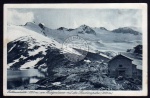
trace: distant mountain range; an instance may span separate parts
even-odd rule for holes
[[[138,31],[134,29],[127,27],[122,27],[124,28],[120,28],[112,30],[112,32],[119,33],[125,33],[123,34],[128,33],[136,35],[140,35],[141,34],[140,31]]]
[[[8,37],[9,41],[7,45],[7,51],[8,55],[7,56],[8,68],[27,68],[34,67],[39,68],[39,66],[47,66],[47,64],[52,63],[51,59],[57,58],[59,60],[60,56],[61,60],[65,62],[70,62],[66,60],[63,55],[62,45],[63,43],[68,37],[76,35],[85,39],[89,47],[89,52],[93,55],[97,55],[97,52],[101,54],[99,54],[100,58],[104,57],[108,58],[112,56],[115,52],[117,53],[121,51],[125,51],[128,49],[130,49],[139,44],[143,41],[141,41],[142,38],[140,32],[136,31],[131,28],[119,28],[112,31],[110,31],[103,27],[95,28],[90,27],[86,25],[82,25],[77,28],[73,29],[69,28],[61,27],[57,29],[51,29],[47,27],[43,24],[41,23],[37,24],[30,22],[29,22],[24,25],[20,26],[10,25],[8,25],[8,31],[7,29]],[[88,59],[89,58],[93,59],[89,55]],[[49,58],[49,62],[46,61],[44,60],[48,60]],[[59,61],[55,60],[57,61],[53,63],[59,62]],[[47,70],[45,69],[43,68],[43,70]]]
[[[104,27],[101,27],[97,28],[99,27],[93,28],[88,26],[84,24],[84,25],[79,26],[79,27],[74,29],[70,28],[69,29],[64,27],[60,27],[57,29],[56,30],[62,31],[66,31],[71,32],[72,31],[76,31],[81,34],[87,33],[88,34],[92,34],[96,35],[95,29],[103,30],[104,31],[108,31],[114,33],[112,32],[117,33],[128,33],[136,35],[142,34],[140,33],[142,32],[140,28],[134,27],[122,27],[112,30],[108,30]],[[36,25],[40,27],[40,28],[44,30],[44,28],[46,28],[51,29],[45,26],[41,23],[37,24],[30,22],[28,22],[24,25],[27,26]]]
[[[121,27],[113,30],[109,30],[104,27],[98,27],[100,28],[96,28],[98,29],[106,31],[109,31],[115,33],[128,33],[132,34],[137,35],[141,34],[142,30],[140,28],[134,27]],[[73,29],[69,28],[71,29],[64,28],[66,27],[61,27],[56,30],[63,30],[68,31],[79,30],[78,34],[79,33],[82,33],[82,35],[85,30],[85,33],[91,34],[95,34],[96,36],[95,28],[90,27],[84,24],[84,25],[79,26],[78,28]]]

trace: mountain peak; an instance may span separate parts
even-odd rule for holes
[[[131,27],[127,27],[127,28],[131,28],[132,30],[137,31],[141,33],[142,33],[142,29],[139,27],[129,26]]]
[[[116,29],[112,30],[112,32],[119,33],[128,33],[136,35],[142,34],[138,31],[135,31],[135,30],[129,27],[123,27]]]
[[[82,34],[86,33],[87,34],[92,34],[96,35],[96,32],[90,27],[84,24],[79,27],[75,29],[79,30],[78,31],[78,33]]]
[[[105,27],[100,27],[101,30],[105,30],[108,31]]]
[[[43,29],[44,31],[45,27],[43,23],[39,23],[38,26],[42,29]]]
[[[36,23],[32,22],[25,22],[27,23],[23,26],[32,25]]]
[[[84,24],[79,27],[81,28],[85,28],[90,27]]]
[[[92,28],[84,24],[79,27],[79,28],[83,30],[84,31],[89,29],[93,29]]]
[[[68,29],[64,27],[61,27],[56,30],[68,30]]]

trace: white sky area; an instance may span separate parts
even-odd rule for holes
[[[142,11],[138,9],[51,9],[53,8],[49,9],[22,9],[18,8],[16,9],[8,9],[7,16],[8,20],[8,24],[20,25],[24,25],[26,22],[30,22],[43,23],[48,27],[52,29],[55,29],[61,27],[72,28],[76,28],[83,24],[87,25],[91,27],[104,27],[109,30],[116,29],[120,27],[141,27],[142,19]]]

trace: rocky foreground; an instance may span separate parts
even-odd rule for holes
[[[105,74],[105,66],[108,66],[103,63],[99,63],[101,67],[97,66],[97,68],[94,68],[89,65],[91,64],[87,64],[87,63],[83,65],[85,66],[80,66],[76,67],[72,66],[73,67],[64,67],[55,69],[54,72],[55,74],[51,77],[47,77],[38,81],[38,82],[34,84],[30,84],[24,85],[16,88],[14,89],[21,90],[141,90],[141,84],[138,82],[134,82],[134,81],[130,79],[126,79],[122,77],[115,78],[111,78]],[[92,63],[91,63],[92,65],[94,64]],[[97,63],[98,65],[98,62]],[[90,67],[87,67],[88,66]]]

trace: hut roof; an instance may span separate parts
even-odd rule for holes
[[[131,58],[126,56],[122,54],[118,54],[120,55],[117,55],[108,61],[109,62],[121,56],[129,60],[133,61]]]

